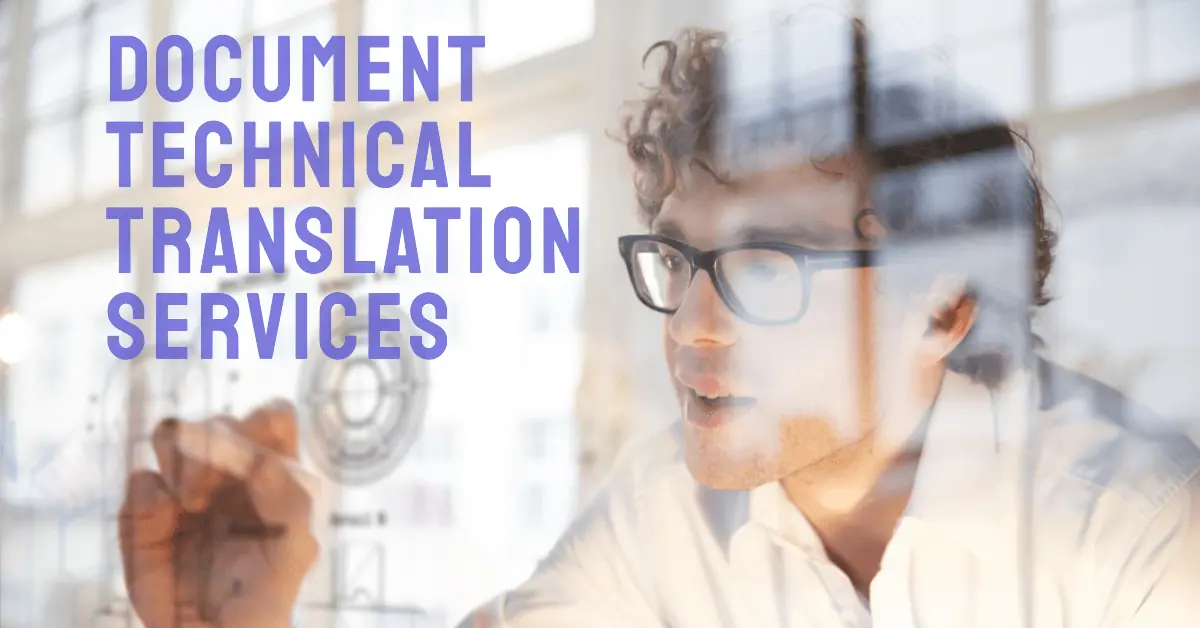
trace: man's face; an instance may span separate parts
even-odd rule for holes
[[[812,275],[807,309],[800,320],[782,325],[751,324],[732,312],[721,299],[709,274],[701,271],[687,287],[679,309],[664,320],[664,342],[667,360],[684,415],[686,459],[690,472],[701,484],[724,489],[749,488],[782,478],[819,463],[834,464],[848,452],[870,446],[879,416],[877,409],[904,402],[916,364],[929,359],[924,341],[929,321],[928,295],[914,300],[912,291],[891,290],[873,268],[824,269]],[[871,206],[864,172],[848,160],[813,165],[799,165],[742,179],[736,186],[723,185],[697,169],[690,173],[680,192],[666,200],[651,229],[703,251],[745,242],[781,242],[820,250],[847,251],[866,247],[854,231],[861,209]],[[773,284],[784,301],[804,283]],[[869,303],[871,319],[863,318],[862,301]]]

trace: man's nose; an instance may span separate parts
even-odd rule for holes
[[[735,318],[725,305],[718,293],[708,272],[700,271],[695,274],[684,294],[683,300],[675,313],[671,315],[668,329],[672,337],[678,344],[695,346],[710,345],[729,346],[736,340],[737,331]]]

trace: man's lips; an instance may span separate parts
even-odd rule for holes
[[[691,400],[695,401],[699,406],[708,411],[713,412],[724,409],[733,408],[743,408],[752,406],[758,402],[753,397],[735,396],[723,396],[713,397],[702,395],[692,389],[688,389],[688,394]]]
[[[710,375],[699,374],[691,372],[682,372],[677,375],[678,381],[686,388],[702,396],[713,398],[725,396],[731,396],[732,392],[729,385],[716,376]]]
[[[685,388],[689,398],[706,411],[714,412],[721,409],[753,405],[757,401],[752,397],[735,394],[727,384],[719,378],[714,376],[691,373],[681,373],[677,378]]]

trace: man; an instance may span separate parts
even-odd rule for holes
[[[1030,356],[1030,305],[1041,305],[1054,247],[1035,180],[1021,164],[1012,132],[984,124],[976,130],[887,127],[885,115],[864,114],[871,102],[913,108],[911,84],[867,84],[862,30],[857,25],[853,133],[807,137],[796,115],[739,125],[733,99],[722,97],[718,72],[729,46],[720,34],[692,30],[658,47],[666,51],[660,84],[631,117],[626,137],[649,234],[621,238],[620,249],[638,299],[664,315],[664,348],[684,418],[670,429],[630,449],[600,496],[574,522],[529,580],[464,622],[512,627],[971,626],[1179,626],[1200,616],[1200,452],[1187,440],[1145,432],[1140,411],[1111,390]],[[241,422],[161,426],[154,436],[163,472],[134,475],[122,521],[124,558],[131,599],[148,628],[166,627],[172,617],[188,617],[197,626],[285,626],[300,583],[318,552],[308,529],[307,475],[294,464],[294,424],[286,407],[275,407]],[[192,530],[215,519],[223,533],[203,539]]]

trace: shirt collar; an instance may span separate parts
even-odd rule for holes
[[[823,552],[820,541],[810,524],[788,499],[781,485],[777,482],[771,482],[749,490],[716,490],[697,485],[698,500],[711,532],[727,556],[738,534],[749,527],[758,526],[779,535],[798,546]]]
[[[997,509],[1017,499],[1016,495],[1003,496],[1004,487],[1019,487],[1018,476],[1032,418],[1037,414],[1038,380],[1027,370],[1014,371],[1001,385],[991,388],[962,374],[948,371],[929,420],[906,517],[946,523],[983,520],[1001,514]]]
[[[1010,455],[1021,450],[1032,415],[1036,412],[1037,378],[1023,371],[1016,371],[998,387],[991,389],[963,374],[947,371],[927,424],[922,455],[906,517],[943,522],[988,516],[1002,500],[997,500],[1000,480],[1017,469],[1007,462],[1020,457]],[[758,524],[803,547],[820,550],[821,544],[810,524],[791,503],[778,482],[770,483],[744,491],[716,490],[698,485],[698,501],[714,536],[727,554],[735,535],[749,524]]]

